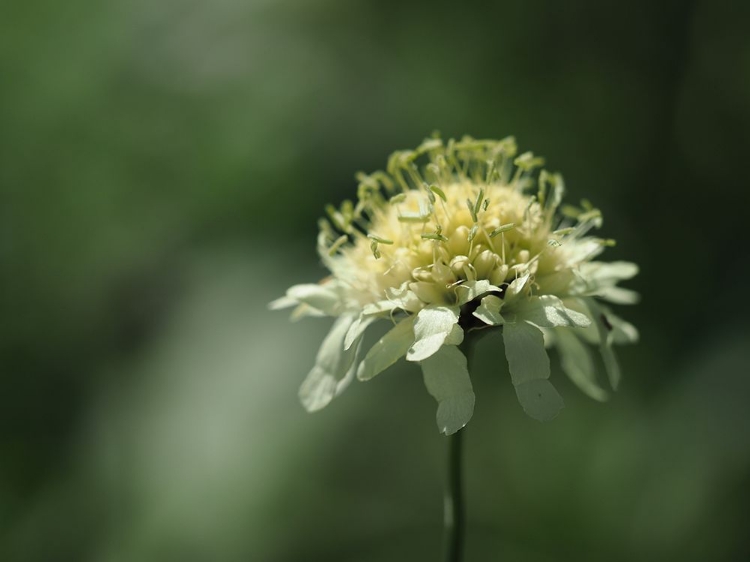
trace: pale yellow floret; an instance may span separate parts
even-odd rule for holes
[[[557,271],[561,264],[555,247],[549,245],[551,225],[546,223],[540,204],[514,187],[497,182],[481,187],[468,180],[441,187],[444,197],[430,197],[428,191],[412,189],[392,201],[383,204],[369,226],[370,238],[360,237],[332,260],[334,272],[376,301],[384,298],[386,289],[400,287],[404,283],[413,283],[412,289],[424,303],[443,302],[450,305],[455,299],[454,287],[468,280],[487,280],[497,286],[508,283],[525,271],[548,273]],[[377,245],[377,254],[372,249],[372,240],[388,241]],[[468,204],[479,207],[475,213]],[[492,236],[498,228],[504,231]],[[476,205],[479,195],[483,200]]]
[[[360,174],[359,203],[345,202],[339,210],[328,208],[330,220],[321,224],[321,256],[355,307],[388,299],[388,291],[407,287],[422,304],[456,304],[458,298],[456,288],[467,282],[484,281],[499,289],[528,273],[531,281],[524,284],[524,295],[556,294],[564,296],[576,278],[575,271],[579,264],[589,260],[602,249],[602,240],[583,237],[589,229],[601,221],[598,211],[586,203],[581,211],[570,206],[565,209],[570,216],[563,226],[557,213],[563,193],[562,178],[542,170],[536,180],[532,170],[543,163],[529,152],[516,157],[514,140],[482,141],[466,138],[460,142],[444,144],[438,139],[430,139],[416,150],[396,152],[390,159],[387,173],[379,172],[370,176]],[[415,163],[426,156],[429,162],[421,168]],[[538,187],[535,194],[528,193],[532,187]]]

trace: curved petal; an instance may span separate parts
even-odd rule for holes
[[[613,285],[622,280],[627,280],[632,278],[638,274],[639,268],[637,264],[625,261],[603,262],[596,261],[596,262],[581,263],[580,267],[581,273],[587,278],[595,281],[601,285]]]
[[[517,312],[518,318],[531,322],[540,327],[550,328],[559,327],[570,327],[585,328],[591,325],[591,320],[587,315],[565,307],[563,303],[558,297],[551,295],[541,295],[532,297],[515,305],[513,310]]]
[[[474,316],[482,321],[486,324],[494,326],[506,323],[504,319],[499,312],[503,305],[503,300],[498,297],[493,295],[489,295],[481,299],[480,305],[473,313]]]
[[[555,330],[556,346],[560,354],[562,368],[574,384],[583,392],[595,400],[604,401],[608,399],[609,395],[596,381],[596,370],[588,346],[581,341],[574,331],[565,329]]]
[[[640,294],[630,289],[613,286],[608,286],[595,291],[593,294],[609,302],[616,304],[621,304],[625,305],[636,304],[640,301]]]
[[[415,339],[414,343],[407,353],[407,361],[423,361],[438,351],[452,333],[454,325],[459,321],[459,307],[437,306],[432,305],[424,308],[418,313],[414,327]]]
[[[555,418],[564,406],[564,401],[551,383],[545,379],[537,379],[524,382],[515,387],[517,396],[526,414],[535,419],[541,421],[549,421]]]
[[[599,338],[599,348],[611,386],[616,390],[619,385],[621,374],[620,368],[616,356],[612,347],[613,336],[612,327],[602,307],[593,298],[588,298],[584,300],[592,314]]]
[[[605,312],[607,319],[612,327],[612,332],[613,342],[617,344],[630,344],[637,343],[639,339],[639,333],[636,327],[624,320],[607,309],[605,309]]]
[[[414,316],[410,316],[397,324],[374,344],[358,367],[357,376],[362,381],[371,379],[395,363],[399,359],[404,356],[414,341]]]
[[[303,382],[299,390],[299,397],[304,407],[310,412],[320,410],[330,403],[332,399],[340,394],[354,377],[356,362],[356,358],[361,342],[361,338],[348,350],[344,350],[344,339],[349,328],[354,321],[355,317],[351,315],[345,315],[337,318],[323,342],[318,352],[315,365]]]
[[[522,321],[511,324],[504,324],[503,329],[503,339],[505,347],[505,352],[513,384],[518,385],[530,380],[547,379],[550,374],[550,362],[544,346],[544,340],[542,332],[536,327]]]
[[[464,332],[462,328],[458,324],[454,324],[449,334],[444,341],[444,345],[453,345],[457,346],[461,344],[464,339]]]
[[[359,315],[349,328],[344,339],[344,349],[347,350],[352,346],[354,342],[361,338],[369,325],[373,323],[377,318],[372,316],[368,316],[363,313]]]
[[[436,419],[439,430],[446,435],[453,434],[465,426],[473,415],[475,397],[468,371],[466,358],[458,348],[453,346],[444,346],[430,357],[421,363],[425,385],[428,391],[438,402],[438,407]]]
[[[498,287],[494,286],[487,280],[476,280],[474,281],[467,281],[460,285],[456,286],[455,291],[458,297],[458,304],[462,305],[476,298],[489,292],[502,292]]]
[[[540,421],[546,421],[555,417],[564,405],[561,397],[548,380],[550,373],[550,365],[548,356],[544,346],[544,337],[540,329],[524,321],[503,325],[503,338],[512,381],[521,406],[529,416]]]
[[[293,286],[288,289],[285,296],[272,302],[269,306],[273,309],[278,309],[283,308],[297,304],[304,304],[317,311],[326,315],[333,316],[338,315],[342,303],[341,298],[337,290],[329,283],[324,284],[302,284]]]

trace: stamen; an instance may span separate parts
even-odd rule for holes
[[[384,187],[387,192],[391,192],[394,190],[395,186],[390,176],[382,171],[378,171],[371,174],[371,177],[376,180],[383,184]]]
[[[366,236],[370,239],[376,242],[381,244],[392,245],[394,244],[394,241],[387,239],[381,237],[373,233],[370,233]]]
[[[488,186],[492,181],[492,177],[495,171],[496,163],[496,159],[492,159],[487,161],[488,171],[486,177],[485,182]]]
[[[415,187],[424,186],[426,187],[424,181],[419,173],[417,166],[412,162],[406,166],[406,169],[413,182]]]
[[[577,219],[582,213],[582,211],[576,207],[571,205],[567,204],[560,207],[560,213],[567,217]]]
[[[378,248],[378,243],[376,240],[372,240],[370,247],[373,254],[376,260],[381,258],[381,254]]]
[[[471,229],[468,236],[469,246],[469,253],[470,257],[472,255],[473,247],[473,242],[478,231],[478,225],[474,224]]]
[[[566,227],[568,228],[564,228],[556,230],[552,232],[553,235],[564,236],[569,234],[575,231],[575,227]]]
[[[443,202],[447,202],[447,199],[445,194],[441,188],[436,185],[430,185],[429,190],[430,188],[430,191],[438,195],[443,201]]]
[[[397,218],[398,221],[404,223],[427,223],[430,219],[430,215],[424,215],[413,213],[407,213],[409,214],[399,215]]]
[[[592,208],[586,212],[579,215],[578,218],[579,222],[583,223],[594,219],[601,218],[601,212],[597,209]]]
[[[335,235],[333,228],[328,220],[321,218],[318,222],[320,232],[324,234],[328,240],[333,240]]]
[[[544,158],[540,157],[534,157],[533,152],[525,152],[517,157],[513,162],[519,168],[523,171],[526,172],[533,170],[534,168],[543,166],[545,162]]]
[[[473,222],[477,224],[478,220],[477,214],[475,208],[475,204],[473,203],[468,199],[466,201],[467,207],[471,215]]]
[[[328,250],[329,256],[334,256],[338,249],[342,246],[348,241],[348,235],[342,235],[336,240]]]
[[[546,198],[547,185],[549,181],[549,173],[545,170],[541,170],[538,181],[538,191],[537,196],[541,207],[544,207],[545,202]]]
[[[491,233],[489,234],[490,238],[493,238],[500,234],[511,230],[516,227],[516,223],[508,223],[510,224],[502,225],[496,229]]]
[[[426,234],[422,234],[421,237],[423,239],[435,240],[443,242],[447,242],[448,238],[440,234],[436,233],[430,233]]]
[[[526,227],[530,230],[534,229],[533,228],[531,210],[532,206],[536,203],[536,195],[532,195],[528,203],[524,212],[524,222],[528,223]]]
[[[484,197],[484,189],[482,188],[481,187],[476,201],[474,206],[474,210],[473,217],[477,216],[482,204]],[[475,218],[474,222],[477,222],[477,219]]]
[[[548,200],[547,213],[548,211],[548,220],[551,221],[552,217],[558,208],[562,200],[565,191],[563,178],[558,172],[547,177],[552,186],[551,199]]]

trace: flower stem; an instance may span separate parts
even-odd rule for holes
[[[448,475],[444,501],[445,556],[445,562],[461,562],[462,558],[465,526],[464,515],[464,501],[462,481],[462,438],[464,430],[463,429],[449,436]]]
[[[448,453],[448,472],[445,490],[444,503],[445,562],[461,562],[463,558],[463,553],[465,530],[465,508],[463,488],[462,459],[463,440],[464,428],[449,436]],[[467,361],[467,366],[470,372],[473,362],[474,350],[478,340],[485,332],[468,330],[460,347]]]

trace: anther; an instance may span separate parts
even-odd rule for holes
[[[381,237],[373,233],[370,233],[366,236],[370,239],[376,242],[381,244],[392,245],[394,244],[394,241],[387,239]]]
[[[447,199],[445,194],[441,188],[440,188],[436,185],[430,185],[429,190],[430,188],[430,191],[438,195],[443,201],[443,202],[447,202]]]
[[[491,233],[490,234],[490,238],[493,238],[502,233],[509,231],[517,226],[516,225],[515,223],[508,223],[510,224],[502,225],[496,229]]]
[[[478,219],[474,203],[472,203],[468,198],[466,201],[467,207],[471,215],[473,222],[476,223],[478,222]]]

